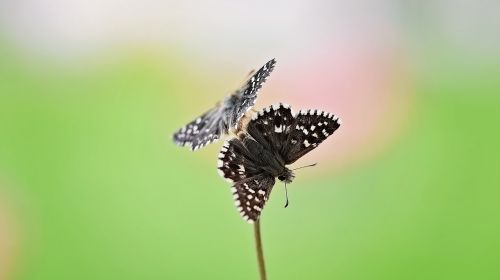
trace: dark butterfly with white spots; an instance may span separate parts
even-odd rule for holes
[[[247,111],[252,108],[256,100],[258,91],[269,75],[273,70],[276,62],[273,58],[251,76],[242,87],[227,97],[213,108],[200,116],[196,119],[177,131],[173,136],[174,142],[180,146],[187,146],[194,150],[196,150],[219,139],[224,134],[226,134],[237,127],[240,121]]]
[[[290,107],[284,104],[279,104],[264,109],[252,117],[246,128],[246,133],[239,133],[237,137],[231,139],[224,144],[218,157],[218,172],[225,178],[234,184],[232,188],[235,203],[242,217],[249,222],[252,223],[259,219],[262,210],[270,194],[275,182],[276,177],[287,184],[293,181],[294,172],[285,166],[291,164],[316,147],[339,128],[341,123],[340,119],[333,114],[317,110],[300,111],[294,115]]]

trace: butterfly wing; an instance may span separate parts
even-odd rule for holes
[[[253,222],[258,219],[263,208],[275,183],[275,178],[268,173],[264,172],[266,163],[261,155],[264,149],[258,142],[242,133],[241,138],[234,138],[226,142],[222,148],[218,158],[218,170],[221,176],[234,184],[232,190],[236,205],[242,217],[249,222]]]
[[[309,110],[305,111],[300,111],[295,117],[295,121],[288,134],[288,138],[286,141],[286,146],[283,147],[282,152],[286,164],[291,164],[301,157],[315,148],[328,137],[334,133],[340,126],[341,122],[339,118],[333,114],[321,111],[322,110]]]
[[[340,120],[335,115],[317,110],[300,111],[295,117],[290,107],[285,104],[279,104],[265,108],[255,115],[249,123],[247,127],[247,131],[257,142],[261,143],[268,149],[275,152],[283,160],[284,164],[291,164],[307,153],[312,150],[334,132],[340,125]]]
[[[257,96],[258,92],[267,78],[274,69],[276,63],[275,58],[269,61],[250,77],[244,85],[231,96],[234,98],[229,98],[228,101],[231,104],[227,104],[230,109],[229,127],[234,127],[243,116],[250,108],[254,106]]]
[[[265,205],[268,199],[275,182],[274,177],[267,175],[262,174],[247,178],[238,182],[231,188],[235,202],[235,204],[243,219],[250,223],[252,223],[258,220]]]
[[[285,151],[287,145],[288,133],[290,132],[295,121],[295,118],[291,109],[288,105],[280,103],[280,104],[267,107],[260,111],[252,117],[252,119],[247,126],[247,132],[258,142],[265,146],[269,150],[282,155]]]
[[[260,156],[259,156],[264,148],[257,142],[249,137],[245,134],[241,134],[239,138],[234,138],[226,141],[221,150],[218,157],[218,170],[220,175],[227,180],[232,183],[238,182],[247,178],[261,174],[263,171],[262,167],[266,164]]]
[[[215,141],[221,137],[221,135],[225,133],[224,128],[222,105],[217,105],[217,106],[197,118],[179,130],[173,135],[173,139],[176,144],[180,146],[189,146],[193,151]]]
[[[312,150],[336,130],[340,125],[340,120],[332,114],[316,110],[302,111],[294,116],[291,109],[286,104],[279,104],[264,109],[254,116],[247,126],[247,134],[240,134],[239,138],[233,138],[224,145],[219,155],[218,169],[222,176],[235,184],[232,189],[236,205],[243,218],[249,222],[253,222],[258,219],[274,185],[275,181],[273,174],[277,167],[292,163],[305,154]]]
[[[256,72],[252,76],[245,84],[245,85],[226,98],[223,102],[191,122],[176,132],[173,137],[175,143],[180,146],[187,146],[194,150],[196,150],[219,139],[224,134],[228,133],[228,129],[236,126],[247,110],[253,106],[257,97],[258,91],[274,68],[276,61],[273,59],[268,62]]]

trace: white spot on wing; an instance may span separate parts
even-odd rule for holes
[[[221,169],[217,169],[218,172],[221,177],[225,177],[224,173]]]
[[[305,147],[308,148],[306,147],[310,146],[310,142],[309,144],[308,140],[306,140],[303,142]]]

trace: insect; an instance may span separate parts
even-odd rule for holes
[[[180,129],[173,135],[173,139],[176,144],[180,146],[189,146],[193,151],[217,140],[224,134],[226,134],[237,127],[240,121],[245,114],[254,104],[259,90],[271,72],[273,71],[276,61],[273,59],[269,61],[250,77],[243,86],[220,102],[214,107]]]
[[[286,184],[291,183],[295,176],[293,171],[285,166],[291,164],[316,147],[339,128],[341,124],[340,119],[333,114],[317,110],[301,111],[295,115],[287,104],[278,104],[266,108],[254,115],[246,128],[246,132],[239,133],[237,137],[225,142],[218,157],[218,170],[222,177],[234,184],[231,188],[237,209],[245,220],[251,223],[255,222],[259,217],[275,183],[275,177]]]

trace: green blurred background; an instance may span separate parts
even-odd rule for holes
[[[500,194],[499,187],[500,149],[500,36],[499,5],[494,1],[375,1],[350,5],[341,1],[311,1],[235,3],[223,0],[211,3],[115,1],[6,1],[0,2],[0,279],[258,279],[251,226],[243,222],[234,208],[228,184],[216,173],[216,158],[221,141],[194,153],[172,144],[170,134],[244,82],[247,73],[276,56],[278,65],[261,92],[257,108],[281,101],[291,104],[296,109],[316,107],[339,114],[344,124],[333,137],[298,162],[296,166],[319,162],[316,168],[300,170],[289,189],[291,206],[283,210],[284,189],[278,182],[261,221],[269,279],[500,279]]]

